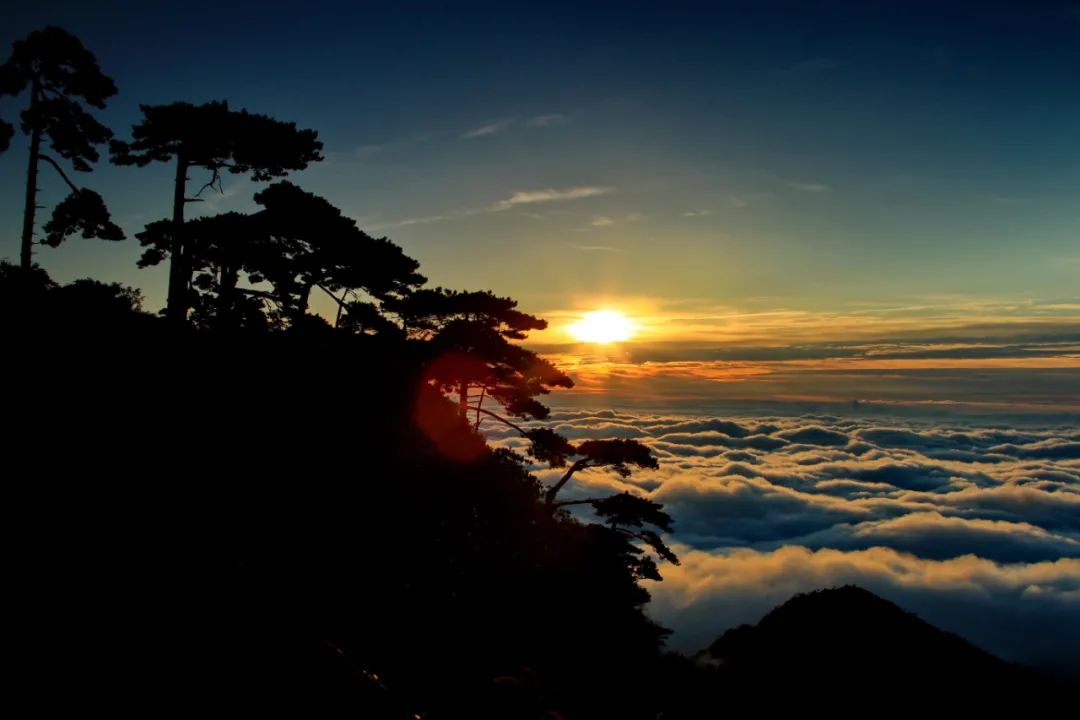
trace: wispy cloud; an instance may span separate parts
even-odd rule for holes
[[[509,209],[517,206],[553,202],[560,202],[610,194],[614,192],[614,188],[606,186],[576,186],[562,189],[549,188],[536,190],[518,191],[508,198],[497,203],[489,209],[493,211],[497,211]]]
[[[506,128],[513,122],[513,118],[503,118],[485,124],[467,131],[460,136],[463,139],[473,139],[497,134]]]
[[[381,230],[412,225],[425,224],[446,220],[500,212],[531,205],[575,200],[615,193],[615,188],[608,186],[576,186],[562,189],[547,188],[536,190],[517,191],[507,198],[482,208],[462,208],[438,214],[409,218],[370,227],[371,230]],[[639,218],[640,216],[628,215],[627,218]]]
[[[619,224],[623,224],[637,222],[644,218],[644,215],[637,213],[630,213],[615,217],[604,215],[595,216],[589,220],[585,226],[575,229],[579,231],[586,231],[599,228],[607,228]]]
[[[713,214],[713,210],[703,209],[693,210],[684,212],[681,214],[685,217],[700,217],[709,216]]]
[[[787,185],[792,188],[802,191],[816,193],[831,192],[833,188],[827,184],[816,182],[788,181]]]
[[[529,128],[543,128],[567,124],[571,121],[568,115],[561,113],[548,113],[529,117],[520,122],[511,116],[494,120],[469,130],[460,135],[460,139],[473,139],[495,135],[507,129],[516,123],[521,124]]]
[[[386,223],[371,225],[369,229],[375,231],[382,230],[390,228],[432,223],[454,218],[466,217],[477,213],[472,211],[461,210],[449,212],[442,214],[412,217]]]
[[[530,127],[546,127],[566,124],[570,122],[570,118],[566,115],[561,113],[550,113],[531,117],[526,121],[526,125]]]

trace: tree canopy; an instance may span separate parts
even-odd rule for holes
[[[75,37],[58,27],[49,26],[44,29],[32,32],[24,39],[14,42],[10,58],[0,68],[0,95],[16,96],[29,89],[31,93],[31,104],[21,112],[22,130],[28,135],[38,130],[47,136],[54,152],[71,162],[73,169],[87,173],[99,158],[96,146],[111,140],[112,132],[86,112],[81,103],[100,109],[105,108],[107,100],[118,92],[114,81],[102,72],[94,55]]]
[[[185,204],[199,200],[199,195],[209,189],[221,190],[222,171],[237,175],[249,173],[254,181],[268,181],[305,168],[311,163],[322,160],[322,145],[315,130],[299,129],[294,124],[243,110],[232,110],[224,100],[198,105],[182,102],[163,105],[142,105],[143,119],[132,128],[132,141],[113,141],[110,146],[113,162],[119,165],[145,166],[155,162],[175,161],[172,226],[168,229],[160,227],[158,233],[168,233],[168,239],[155,243],[162,257],[169,256],[170,268],[167,314],[176,323],[185,322],[192,299],[192,275],[198,260],[186,237],[184,225]],[[194,198],[186,197],[189,168],[202,168],[211,174]]]
[[[16,96],[28,91],[29,103],[21,113],[21,130],[31,138],[21,242],[21,264],[24,269],[30,268],[37,203],[38,164],[43,160],[53,166],[71,190],[71,194],[58,205],[46,230],[47,235],[42,244],[56,247],[68,236],[78,231],[84,236],[118,241],[124,238],[122,230],[112,222],[103,200],[97,193],[77,186],[65,173],[57,160],[41,153],[42,142],[47,138],[50,148],[76,171],[89,172],[100,157],[96,147],[111,140],[112,132],[84,109],[83,104],[102,110],[117,90],[113,80],[102,72],[94,55],[75,37],[55,26],[47,26],[14,43],[11,55],[0,68],[0,95]],[[9,123],[0,122],[0,153],[8,147],[14,130]]]
[[[322,160],[322,145],[315,130],[297,128],[296,123],[279,121],[268,116],[230,108],[227,101],[215,101],[197,105],[185,101],[164,105],[140,105],[144,118],[132,128],[132,141],[113,141],[110,146],[114,163],[142,167],[154,162],[168,162],[180,157],[187,166],[203,168],[212,172],[207,188],[217,185],[222,171],[237,174],[250,173],[255,181],[267,181],[307,167],[310,163]]]

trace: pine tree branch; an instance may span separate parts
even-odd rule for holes
[[[590,499],[574,500],[568,500],[551,503],[552,506],[557,508],[575,505],[590,504],[603,500],[603,498],[588,498]]]
[[[486,395],[486,386],[482,387],[482,391],[476,407],[476,418],[474,428],[474,432],[478,432],[480,427],[482,410],[481,407]]]
[[[545,503],[550,507],[555,507],[555,498],[557,494],[567,483],[571,478],[574,473],[588,466],[589,458],[586,457],[574,462],[558,482],[549,489],[545,495]]]
[[[44,154],[40,154],[38,159],[45,161],[54,167],[54,168],[75,194],[79,192],[80,188],[75,185],[66,174],[58,163],[49,156]]]
[[[508,426],[517,431],[523,436],[527,436],[527,432],[524,428],[493,412],[482,408],[478,406],[466,406],[470,409],[474,410],[478,413],[482,413],[498,420]]]
[[[216,189],[219,193],[223,195],[223,190],[221,184],[221,178],[219,168],[215,166],[212,170],[212,178],[196,192],[194,198],[198,199],[203,192],[208,189]],[[190,199],[187,201],[196,201]]]

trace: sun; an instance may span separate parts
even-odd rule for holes
[[[581,342],[605,344],[626,341],[633,337],[637,329],[636,325],[622,313],[614,310],[600,310],[585,313],[580,321],[571,324],[566,327],[567,332]]]

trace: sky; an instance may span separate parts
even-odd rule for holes
[[[219,3],[11,2],[0,25],[0,48],[44,24],[59,24],[83,39],[121,91],[98,116],[126,139],[143,103],[219,100],[318,130],[327,160],[289,179],[331,201],[373,235],[388,236],[416,258],[433,285],[510,295],[552,324],[529,342],[570,370],[577,387],[552,398],[561,428],[575,438],[611,433],[644,439],[661,456],[661,470],[633,482],[672,509],[684,563],[654,590],[654,609],[684,649],[707,643],[726,623],[751,621],[791,593],[837,582],[860,582],[1007,656],[1061,665],[1078,638],[1051,629],[1080,620],[1080,464],[1080,89],[1080,2],[811,2],[749,1],[706,3]],[[138,270],[138,244],[78,240],[35,256],[60,281],[87,276],[139,286],[150,310],[164,303],[165,268]],[[120,168],[105,163],[77,180],[101,192],[129,236],[170,212],[172,167]],[[19,136],[0,161],[0,255],[17,260],[26,154]],[[633,340],[610,345],[583,344],[565,331],[588,310],[621,310],[637,327]],[[227,175],[223,192],[194,207],[195,214],[251,209],[259,184]],[[41,200],[51,206],[65,192],[44,167]],[[0,116],[12,121],[24,99],[2,98]],[[592,486],[626,487],[620,478],[597,475]]]
[[[509,295],[552,325],[531,341],[544,349],[591,356],[596,348],[572,348],[565,328],[590,309],[613,308],[634,316],[640,333],[618,359],[737,360],[791,360],[836,343],[933,351],[922,363],[953,367],[960,356],[978,358],[984,368],[1015,367],[1038,357],[1042,368],[1076,368],[1080,325],[1080,202],[1080,97],[1074,80],[1080,64],[1080,6],[1075,2],[996,3],[764,2],[583,4],[579,3],[307,3],[222,3],[198,12],[178,4],[49,2],[10,8],[0,31],[0,47],[44,24],[57,23],[80,36],[121,90],[99,116],[123,138],[139,116],[139,103],[221,100],[319,130],[327,159],[290,179],[334,202],[372,234],[388,236],[420,261],[432,284]],[[140,286],[151,310],[164,303],[165,270],[137,270],[138,245],[80,241],[41,251],[36,259],[61,280],[89,275]],[[119,168],[105,163],[77,180],[100,191],[129,235],[169,213],[171,167]],[[17,258],[26,153],[19,138],[0,161],[0,257]],[[252,209],[257,184],[232,176],[193,213]],[[46,206],[63,198],[64,186],[44,168],[41,199]],[[1080,403],[1075,381],[1048,391],[1071,409]],[[4,98],[0,116],[13,118],[24,99]]]

